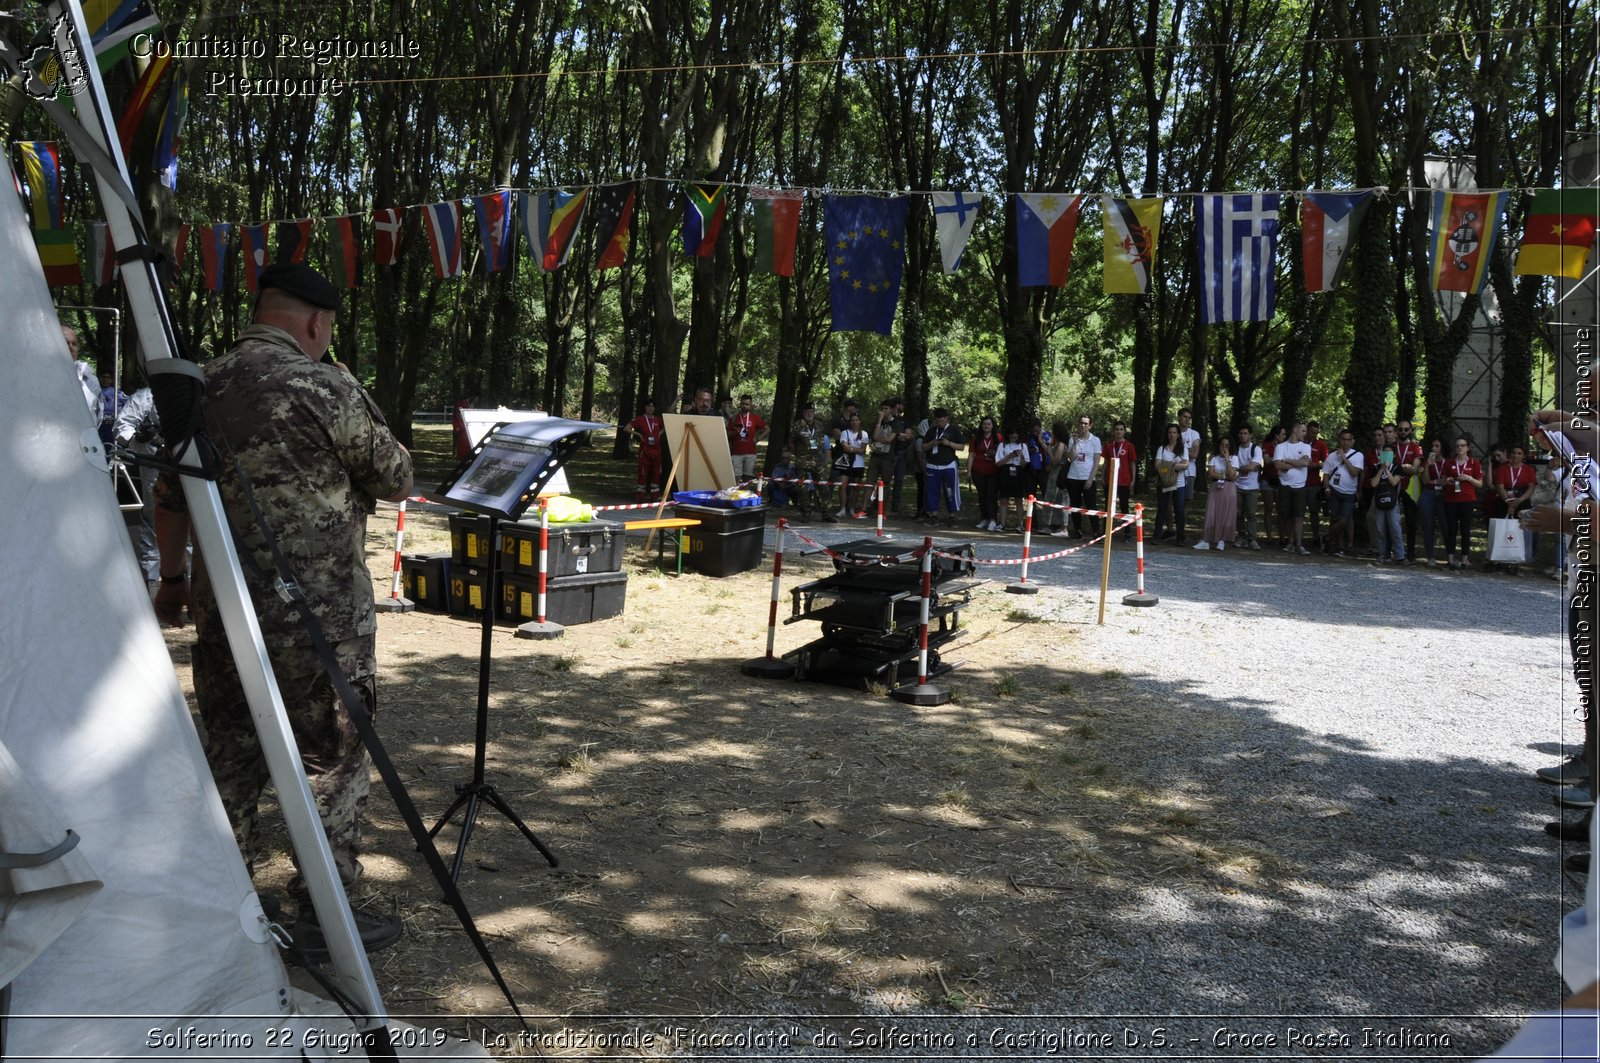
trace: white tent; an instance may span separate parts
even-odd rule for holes
[[[4,1021],[4,1058],[124,1059],[192,1054],[300,1058],[307,1028],[351,1031],[345,1020],[305,1015],[328,1007],[292,990],[221,806],[147,595],[63,341],[18,197],[0,193],[0,358],[9,399],[0,430],[0,556],[8,589],[0,622],[0,853],[39,853],[63,843],[70,829],[81,841],[65,858],[30,869],[0,871],[0,984],[10,981],[10,1015]],[[0,188],[13,188],[9,160],[0,161]]]

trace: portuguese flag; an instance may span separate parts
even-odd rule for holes
[[[1590,250],[1595,241],[1597,220],[1600,216],[1600,188],[1542,189],[1535,191],[1534,200],[1526,219],[1524,235],[1515,271],[1520,275],[1560,276],[1575,279],[1582,276]]]

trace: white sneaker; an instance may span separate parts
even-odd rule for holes
[[[1219,541],[1216,547],[1217,551],[1221,552],[1225,550],[1227,545],[1225,542]]]
[[[1193,548],[1197,550],[1209,550],[1210,546],[1208,542],[1202,540],[1195,543]]]

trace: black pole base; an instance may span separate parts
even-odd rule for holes
[[[922,706],[934,706],[948,703],[952,697],[951,691],[947,688],[930,683],[924,684],[913,683],[893,690],[890,695],[896,700],[908,704]]]
[[[1039,593],[1040,588],[1038,584],[1030,582],[1026,583],[1019,582],[1006,585],[1004,589],[1006,593],[1022,595],[1031,595]]]
[[[452,881],[458,881],[478,814],[486,804],[506,818],[517,827],[552,868],[560,865],[558,859],[495,790],[493,785],[481,781],[457,785],[457,797],[451,806],[429,832],[430,837],[435,836],[454,816],[457,811],[465,808],[461,833],[451,866],[450,873]]]
[[[1122,598],[1122,604],[1127,606],[1144,607],[1150,607],[1159,603],[1159,597],[1153,594],[1147,593],[1130,593]]]
[[[794,676],[796,669],[794,665],[780,658],[761,657],[746,661],[740,667],[741,673],[747,676],[770,679],[786,679]]]

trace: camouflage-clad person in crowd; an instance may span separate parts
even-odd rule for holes
[[[251,491],[344,672],[372,712],[375,708],[375,594],[364,553],[366,521],[376,499],[401,500],[412,490],[411,456],[388,429],[379,411],[345,367],[320,361],[329,345],[340,295],[319,273],[303,265],[271,266],[262,273],[254,323],[241,332],[233,349],[206,365],[206,426],[246,475]],[[225,459],[218,485],[230,522],[262,575],[244,569],[268,651],[338,869],[348,891],[359,876],[360,819],[369,788],[369,759],[294,608],[273,590],[274,564],[231,462]],[[259,798],[269,777],[202,558],[196,558],[192,608],[198,639],[193,655],[195,685],[213,774],[248,864],[254,865]],[[357,917],[369,949],[398,937],[397,920],[364,920]],[[312,909],[300,895],[302,938]]]
[[[815,405],[807,401],[802,407],[800,419],[793,424],[790,434],[796,474],[801,480],[826,481],[831,473],[824,466],[827,428],[815,420]],[[798,486],[792,494],[798,510],[798,521],[810,521],[814,515],[832,523],[836,520],[830,507],[831,489],[814,487],[804,483]]]

